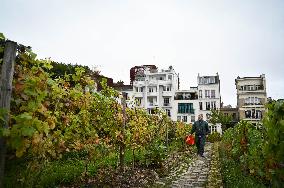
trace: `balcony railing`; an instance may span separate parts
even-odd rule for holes
[[[156,103],[149,103],[149,106],[158,106],[158,104]]]
[[[244,105],[262,105],[264,104],[260,102],[258,103],[246,103],[245,101]]]
[[[198,96],[197,95],[193,95],[186,97],[188,96],[183,97],[185,96],[177,95],[179,96],[175,96],[174,99],[177,100],[193,100],[198,99]]]
[[[147,95],[150,96],[157,96],[158,94],[158,92],[147,92]]]
[[[190,109],[189,111],[182,111],[178,110],[178,114],[194,114],[195,109],[194,111],[194,109]]]

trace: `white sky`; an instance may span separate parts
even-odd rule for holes
[[[0,25],[0,31],[8,38],[26,45],[30,45],[40,58],[50,57],[55,61],[67,63],[87,65],[91,67],[97,67],[103,75],[114,78],[114,81],[122,80],[128,85],[130,68],[136,65],[155,64],[161,69],[165,69],[172,65],[176,72],[180,74],[181,84],[181,89],[187,89],[191,86],[197,86],[197,74],[206,75],[215,75],[218,71],[221,81],[221,91],[222,99],[225,104],[236,105],[236,94],[234,79],[238,76],[258,76],[262,73],[266,74],[268,96],[276,99],[284,97],[284,0],[163,0],[49,0],[1,0]]]

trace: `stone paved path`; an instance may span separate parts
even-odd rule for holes
[[[192,158],[190,163],[185,163],[180,165],[179,168],[170,173],[170,175],[166,178],[171,180],[170,182],[166,181],[160,180],[156,183],[154,187],[158,187],[159,188],[164,187],[169,188],[167,187],[176,188],[188,188],[209,187],[213,187],[209,185],[207,185],[208,181],[208,178],[210,178],[209,174],[211,174],[211,168],[213,162],[214,162],[211,157],[216,155],[212,155],[212,150],[213,144],[209,143],[206,143],[205,148],[205,152],[204,154],[205,158],[195,156]],[[217,186],[220,187],[222,186]]]
[[[192,188],[205,187],[207,183],[210,167],[211,161],[212,151],[211,149],[212,145],[211,143],[207,143],[205,148],[205,152],[204,154],[205,158],[199,157],[197,157],[194,161],[189,167],[186,172],[185,172],[175,181],[173,181],[171,187],[174,188]]]

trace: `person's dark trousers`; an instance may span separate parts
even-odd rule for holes
[[[201,155],[202,156],[203,156],[205,143],[205,135],[196,135],[195,138],[197,150],[197,154]]]

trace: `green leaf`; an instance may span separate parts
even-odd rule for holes
[[[27,136],[31,137],[36,130],[32,127],[30,127],[24,126],[26,127],[22,127],[21,132],[22,130],[22,134],[23,136]]]
[[[10,134],[10,129],[4,128],[2,131],[3,138],[4,137],[8,137]]]
[[[15,117],[16,121],[30,120],[32,119],[32,116],[31,115],[27,113],[22,113],[24,114],[21,114]]]

